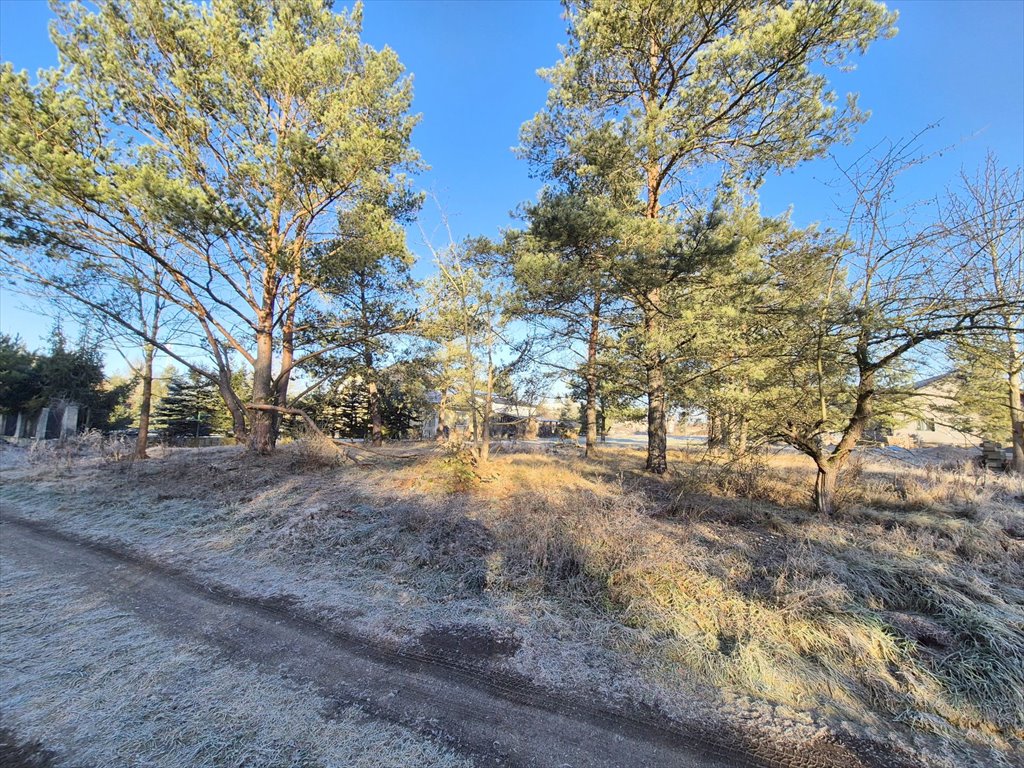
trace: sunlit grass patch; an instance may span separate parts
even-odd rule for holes
[[[889,716],[937,731],[949,728],[1004,744],[1024,736],[1024,628],[1020,597],[1020,548],[999,523],[955,515],[956,508],[880,510],[850,506],[840,520],[818,520],[802,506],[780,506],[793,498],[787,474],[804,468],[784,465],[780,473],[766,459],[738,465],[697,461],[677,473],[677,485],[656,499],[601,482],[589,489],[560,477],[560,470],[540,464],[520,494],[504,498],[498,529],[510,586],[550,591],[569,600],[590,602],[639,632],[637,645],[664,654],[700,680],[786,704],[871,722]],[[978,502],[993,508],[991,497]]]

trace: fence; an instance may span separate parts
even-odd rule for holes
[[[34,413],[19,412],[15,414],[0,414],[0,435],[17,439],[28,438],[38,440],[63,438],[77,433],[79,424],[80,409],[77,404],[59,403],[49,407],[45,407]]]

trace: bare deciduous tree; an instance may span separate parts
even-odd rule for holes
[[[963,276],[976,267],[976,254],[959,247],[950,247],[948,233],[931,221],[922,221],[920,209],[897,207],[895,182],[901,173],[924,161],[915,138],[882,146],[878,157],[869,152],[843,173],[853,194],[845,231],[835,235],[798,268],[819,273],[816,292],[790,305],[794,333],[788,336],[789,355],[780,356],[779,378],[791,383],[776,409],[779,436],[815,461],[817,469],[814,498],[817,510],[825,515],[834,512],[837,480],[855,447],[876,418],[897,408],[913,409],[906,402],[915,395],[906,385],[914,354],[957,335],[996,327],[985,320],[1004,300],[968,292]]]
[[[956,338],[954,357],[963,359],[976,370],[988,372],[1003,379],[1003,423],[1008,427],[1012,448],[1012,469],[1024,475],[1024,405],[1022,401],[1022,372],[1024,368],[1024,189],[1021,169],[1012,170],[1000,166],[995,156],[990,153],[976,177],[962,172],[960,189],[951,192],[945,201],[942,227],[951,249],[969,262],[962,275],[966,293],[974,303],[991,304],[992,310],[981,317],[982,322]]]

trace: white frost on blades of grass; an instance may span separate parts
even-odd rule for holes
[[[0,595],[3,601],[3,631],[0,635],[0,696],[5,724],[26,742],[38,740],[58,755],[58,765],[128,765],[176,768],[183,766],[341,766],[357,768],[397,768],[414,765],[459,768],[471,765],[444,747],[403,728],[374,721],[356,707],[332,712],[331,703],[307,687],[284,683],[250,668],[213,659],[203,647],[179,645],[139,624],[135,618],[50,575],[5,562]]]
[[[846,691],[854,736],[894,737],[893,716],[905,721],[923,706],[913,749],[942,752],[921,761],[937,765],[981,764],[975,753],[950,759],[929,733],[948,729],[929,715],[941,703],[931,688],[912,701],[888,665],[895,660],[919,682],[919,661],[954,667],[976,701],[1019,699],[1019,686],[990,665],[965,664],[994,634],[938,609],[932,577],[914,563],[946,569],[945,585],[966,596],[979,595],[979,578],[999,594],[1016,595],[1020,565],[1012,557],[1024,525],[1018,502],[1022,481],[975,472],[970,466],[885,469],[865,460],[851,475],[842,515],[824,522],[805,509],[812,469],[804,458],[752,456],[740,463],[681,461],[669,482],[630,491],[637,455],[605,455],[600,465],[540,456],[499,457],[494,478],[468,495],[444,493],[437,462],[301,473],[288,450],[253,460],[227,448],[176,453],[165,460],[131,465],[76,465],[74,478],[56,477],[43,465],[5,474],[4,499],[13,511],[159,558],[203,578],[257,595],[294,595],[319,616],[381,639],[402,642],[425,626],[470,622],[514,628],[524,643],[509,665],[543,683],[583,687],[654,704],[678,716],[706,713],[692,704],[715,694],[694,695],[690,682],[727,686],[727,712],[745,720],[752,711],[775,732],[798,740],[817,732],[807,715],[809,685],[835,707],[835,682]],[[919,649],[901,627],[919,612],[951,632],[957,654]],[[997,657],[999,669],[1013,669],[1015,643]],[[956,699],[970,720],[951,713],[959,724],[971,725],[973,702]],[[673,631],[696,616],[704,617],[696,633]],[[969,736],[985,743],[987,734],[948,733],[955,745]],[[809,635],[828,653],[799,649]],[[982,595],[967,600],[979,609],[994,604]],[[811,664],[812,675],[793,675],[793,668]],[[987,692],[975,683],[999,679]],[[659,558],[678,578],[666,579]],[[864,697],[863,682],[879,697]]]

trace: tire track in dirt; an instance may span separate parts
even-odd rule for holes
[[[783,768],[824,768],[833,766],[904,765],[894,754],[864,761],[857,755],[870,745],[819,742],[798,750],[734,730],[728,733],[698,724],[678,724],[653,711],[626,711],[542,689],[521,678],[425,649],[399,650],[327,629],[289,610],[204,585],[180,571],[45,527],[39,524],[5,515],[0,530],[0,551],[5,562],[26,561],[61,571],[71,580],[99,592],[171,636],[199,640],[235,660],[250,662],[271,673],[311,683],[340,707],[357,704],[372,715],[448,741],[483,765],[565,768],[636,766],[709,768],[779,766]]]

